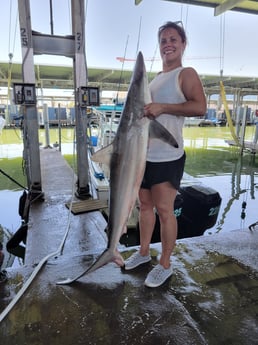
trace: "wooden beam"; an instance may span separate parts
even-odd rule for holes
[[[214,16],[217,16],[227,11],[228,10],[230,10],[238,5],[238,4],[243,2],[243,0],[226,0],[226,1],[222,3],[216,7],[215,8],[214,12]]]

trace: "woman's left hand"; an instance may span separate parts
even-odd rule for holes
[[[162,104],[160,103],[150,103],[144,106],[144,110],[145,116],[156,117],[162,114]]]

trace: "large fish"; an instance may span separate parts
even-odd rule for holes
[[[93,265],[88,268],[76,277],[57,282],[57,284],[69,284],[80,278],[84,275],[94,271],[99,268],[112,261],[121,266],[125,265],[123,259],[117,248],[118,243],[122,234],[126,231],[126,224],[137,199],[138,193],[145,169],[148,141],[150,136],[159,138],[177,147],[177,143],[173,136],[157,121],[144,116],[144,105],[151,101],[143,55],[139,51],[126,100],[117,132],[112,144],[96,152],[92,157],[93,161],[103,162],[110,165],[110,185],[109,208],[109,215],[107,227],[108,241],[107,247]]]

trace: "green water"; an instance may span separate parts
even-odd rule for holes
[[[258,189],[258,162],[257,155],[246,152],[241,155],[238,148],[230,146],[224,140],[232,140],[231,135],[228,127],[184,127],[185,148],[187,156],[185,171],[192,176],[199,179],[203,183],[219,192],[222,198],[222,203],[217,223],[213,228],[206,232],[211,233],[221,231],[227,231],[246,227],[258,220],[258,209],[257,205]],[[23,171],[22,148],[22,135],[20,130],[9,129],[3,131],[0,137],[0,168],[18,182],[22,185],[26,186],[26,178]],[[20,219],[17,216],[17,201],[20,195],[22,189],[0,173],[0,209],[6,212],[1,211],[0,225],[1,224],[15,230]],[[62,128],[61,134],[56,127],[50,130],[50,144],[52,145],[58,141],[61,136],[61,152],[70,164],[74,165],[74,128]],[[246,140],[251,141],[254,135],[255,129],[254,125],[246,128]],[[45,133],[44,129],[39,129],[39,137],[42,147],[46,146]],[[243,202],[247,203],[244,220],[241,216]],[[6,205],[10,197],[10,203],[13,207]]]

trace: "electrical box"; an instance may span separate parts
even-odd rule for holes
[[[100,102],[99,95],[99,88],[97,87],[80,87],[79,90],[79,102],[80,106],[84,107],[91,106],[99,106]]]
[[[14,83],[13,85],[14,99],[15,104],[22,105],[20,104],[27,105],[31,105],[36,104],[36,97],[35,84],[18,83]]]

